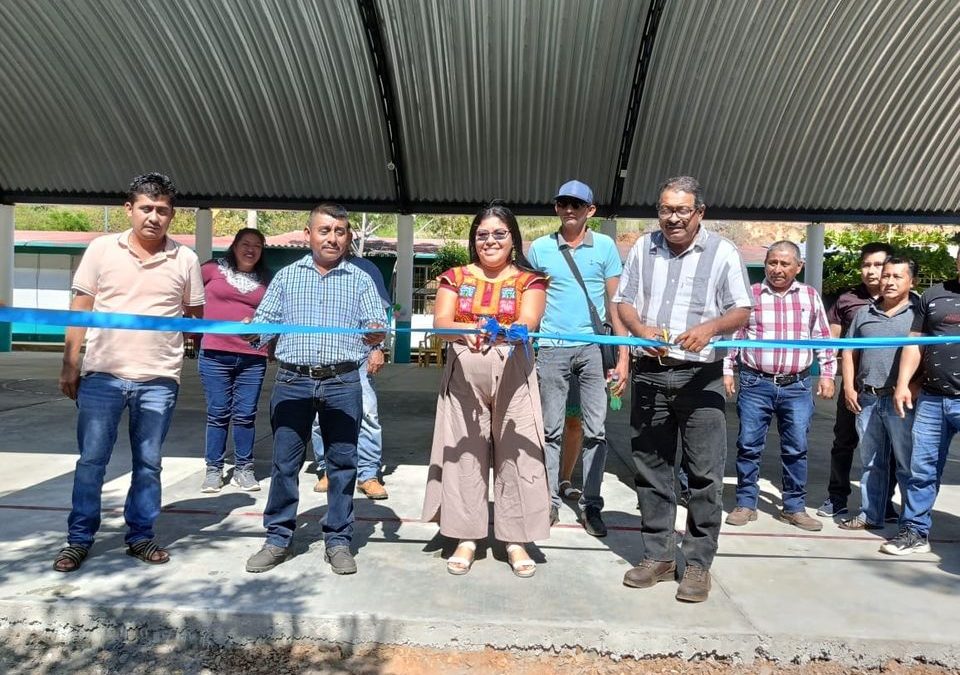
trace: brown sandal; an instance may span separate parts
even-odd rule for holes
[[[169,563],[170,557],[167,551],[158,545],[152,540],[142,540],[129,545],[126,551],[127,555],[134,557],[143,562],[156,565]]]
[[[73,572],[79,569],[89,552],[89,548],[80,546],[69,545],[60,550],[53,563],[53,569],[58,572],[65,573]]]

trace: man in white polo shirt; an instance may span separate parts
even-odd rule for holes
[[[600,494],[606,455],[605,427],[608,378],[612,394],[619,395],[625,386],[629,363],[629,352],[626,347],[618,348],[618,362],[608,373],[604,371],[599,345],[540,339],[537,361],[544,421],[547,478],[551,494],[551,524],[558,522],[561,443],[569,388],[579,387],[583,435],[583,489],[579,502],[581,523],[589,534],[599,537],[606,536],[606,528],[601,516],[603,500]],[[562,222],[558,231],[534,241],[528,253],[530,264],[550,277],[541,332],[576,335],[594,335],[595,330],[591,317],[591,303],[601,321],[609,320],[617,336],[625,334],[617,314],[609,310],[609,302],[616,292],[621,271],[621,263],[614,239],[588,229],[587,221],[596,211],[592,189],[575,179],[561,186],[554,200],[556,212]],[[583,283],[577,280],[571,264],[576,266]]]
[[[105,472],[116,440],[121,413],[128,409],[132,457],[132,477],[123,514],[128,528],[125,540],[128,554],[148,564],[167,563],[170,555],[154,542],[153,525],[161,509],[161,446],[167,432],[177,398],[183,354],[183,333],[140,330],[87,329],[72,327],[67,330],[60,384],[63,393],[77,402],[79,457],[76,467],[66,547],[61,550],[54,561],[54,570],[67,573],[78,569],[89,552],[101,520],[101,495]],[[152,315],[164,317],[202,317],[204,294],[198,256],[166,235],[174,214],[175,187],[168,177],[151,172],[133,179],[125,206],[132,228],[120,234],[102,236],[90,243],[74,276],[72,310]],[[87,347],[81,368],[79,350],[86,335]]]

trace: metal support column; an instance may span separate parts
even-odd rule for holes
[[[824,235],[825,231],[823,223],[811,223],[807,225],[806,250],[806,258],[804,278],[806,283],[822,293],[824,248]]]
[[[13,303],[15,242],[14,225],[14,205],[0,204],[0,302],[9,306]],[[0,352],[10,352],[12,343],[12,326],[8,323],[0,323]]]
[[[606,218],[601,221],[600,232],[610,237],[616,241],[617,233],[617,226],[615,218]]]
[[[412,324],[414,242],[413,215],[405,214],[398,216],[397,221],[398,228],[397,247],[396,280],[396,292],[395,303],[399,306],[394,315],[396,327],[409,329]],[[411,333],[398,333],[394,342],[394,363],[409,363],[411,355]]]
[[[197,209],[195,217],[195,244],[194,248],[202,264],[212,258],[213,223],[212,214],[212,210],[205,208]]]

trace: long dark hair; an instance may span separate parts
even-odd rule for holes
[[[534,269],[523,252],[523,245],[521,232],[516,217],[502,202],[494,201],[482,209],[473,219],[469,233],[468,249],[471,262],[479,265],[479,257],[477,252],[475,235],[481,222],[488,218],[496,218],[506,225],[510,233],[513,247],[512,258],[512,263],[519,269],[540,274],[538,270]]]
[[[264,250],[251,272],[260,282],[266,284],[269,280],[270,275],[265,260],[265,250],[266,244],[265,237],[262,232],[254,228],[245,227],[239,230],[236,234],[231,244],[224,255],[224,259],[229,267],[234,271],[238,271],[236,256],[236,247],[243,236],[247,234],[254,234],[259,240]]]

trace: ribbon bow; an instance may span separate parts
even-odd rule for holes
[[[514,344],[514,348],[517,343],[524,343],[527,356],[530,356],[530,340],[528,327],[524,324],[519,324],[515,323],[507,327],[502,326],[495,317],[488,317],[483,323],[480,330],[488,334],[492,343],[502,336],[507,341]]]

